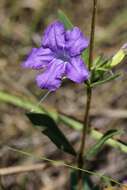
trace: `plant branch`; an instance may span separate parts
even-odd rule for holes
[[[0,101],[3,102],[8,103],[13,105],[27,110],[31,110],[33,108],[37,108],[35,109],[34,110],[34,112],[45,113],[46,113],[52,117],[54,120],[55,118],[57,123],[57,118],[59,118],[59,122],[60,121],[65,124],[65,125],[70,127],[74,129],[79,131],[82,130],[82,123],[78,121],[75,119],[69,118],[69,116],[66,116],[63,114],[62,113],[60,114],[52,110],[47,109],[41,106],[37,107],[35,103],[31,102],[27,99],[24,100],[23,98],[15,96],[5,92],[1,91],[0,92]],[[125,153],[127,153],[127,146],[121,142],[118,142],[118,141],[111,138],[104,144],[106,144],[121,151]],[[92,129],[90,133],[90,135],[93,139],[98,140],[104,135],[100,132],[94,129]],[[126,110],[123,110],[123,112],[120,111],[122,117],[126,118]],[[112,110],[107,114],[106,111],[108,112],[106,109],[105,114],[108,116],[111,111],[113,114],[113,111]],[[116,112],[114,112],[114,115],[117,114],[118,116],[119,111],[116,110]]]
[[[81,143],[80,147],[79,152],[77,163],[77,164],[79,168],[83,168],[84,164],[84,154],[86,142],[86,138],[89,124],[89,115],[91,102],[92,94],[92,89],[90,85],[90,81],[88,81],[87,84],[87,97],[85,110],[83,126],[82,134]],[[97,5],[97,0],[93,0],[93,4],[92,19],[91,25],[90,42],[89,59],[89,61],[88,66],[90,72],[91,70],[91,69],[93,61],[93,57],[94,43],[95,26],[96,11]],[[78,177],[78,190],[81,190],[83,185],[82,178],[83,180],[82,174],[84,174],[80,171],[79,170]]]

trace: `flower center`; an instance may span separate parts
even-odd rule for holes
[[[61,59],[62,61],[67,62],[70,60],[70,56],[69,55],[64,49],[64,51],[60,50],[62,51],[58,51],[56,55],[56,56],[57,59]]]

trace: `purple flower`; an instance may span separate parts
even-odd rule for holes
[[[64,26],[61,22],[57,21],[53,23],[45,30],[43,38],[42,37],[41,47],[32,49],[27,59],[22,65],[26,68],[39,69],[43,69],[43,73],[38,75],[37,74],[36,81],[38,86],[43,89],[49,89],[50,91],[54,91],[58,88],[60,87],[63,77],[66,77],[71,80],[77,83],[81,83],[88,79],[89,75],[89,73],[82,59],[81,58],[81,54],[85,48],[87,48],[89,44],[89,40],[83,36],[83,34],[78,27],[75,27],[70,30],[65,30]]]

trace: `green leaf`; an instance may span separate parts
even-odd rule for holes
[[[83,190],[92,190],[93,188],[91,186],[91,182],[89,176],[85,174],[83,180]]]
[[[95,70],[99,68],[107,68],[107,63],[109,60],[110,59],[106,59],[103,55],[100,55],[97,57],[96,58],[93,62],[93,65],[92,70],[95,69]],[[109,68],[108,67],[108,69],[109,69]],[[110,69],[111,69],[111,68],[110,67]]]
[[[35,113],[28,113],[26,114],[29,119],[35,127],[39,127],[41,129],[42,133],[49,137],[50,139],[57,147],[65,152],[69,153],[76,156],[76,153],[74,149],[67,139],[57,126],[54,120],[49,116],[45,114]]]
[[[31,102],[29,99],[25,99],[18,96],[15,96],[9,93],[2,91],[0,91],[0,102],[3,103],[1,102],[8,104],[15,106],[16,106],[23,109],[28,110],[34,109],[34,112],[45,113],[47,114],[54,119],[55,119],[56,122],[58,122],[58,120],[63,123],[67,126],[73,129],[78,131],[82,130],[83,125],[82,123],[64,115],[59,113],[59,114],[51,109],[52,110],[48,109],[48,111],[45,107],[41,106],[41,107],[36,105],[35,102]],[[123,142],[118,141],[113,139],[110,139],[106,141],[106,144],[126,154],[127,152],[127,145]],[[103,135],[104,134],[94,129],[93,128],[90,132],[90,137],[96,140],[99,140]]]
[[[93,87],[106,83],[116,79],[117,78],[121,76],[121,73],[117,73],[115,74],[114,74],[110,76],[103,80],[98,81],[91,84],[91,87]]]
[[[78,188],[78,172],[74,170],[72,170],[71,173],[71,181],[70,179],[71,184],[71,188],[69,189],[73,190],[77,190]],[[89,175],[85,174],[83,174],[83,189],[81,190],[93,190],[95,189],[91,186],[93,186],[91,181]]]
[[[94,60],[93,65],[91,71],[91,82],[93,83],[98,82],[104,80],[105,75],[112,70],[110,69],[112,68],[107,67],[107,64],[108,60],[106,59],[101,55],[99,56]]]
[[[93,62],[93,67],[95,67],[95,68],[99,65],[103,63],[103,60],[101,55],[99,55]],[[92,67],[92,69],[93,69],[93,68]]]
[[[89,59],[89,48],[88,48],[84,50],[82,54],[82,57],[86,65],[88,65]]]
[[[102,148],[108,139],[112,138],[113,136],[122,134],[124,132],[120,130],[119,131],[115,130],[110,130],[106,132],[95,145],[90,148],[91,149],[87,151],[86,156],[86,157],[88,160],[92,158],[97,155],[97,154]]]
[[[64,25],[66,29],[70,29],[74,27],[71,21],[70,20],[62,10],[58,10],[58,18]],[[82,54],[82,57],[85,63],[88,65],[89,50],[89,48],[87,48],[87,50],[86,48]]]
[[[77,180],[77,178],[78,172],[74,170],[72,170],[71,173],[70,178],[71,176],[70,183],[70,187],[71,185],[70,190],[76,190],[77,188],[77,183],[78,185]]]
[[[62,10],[58,10],[58,19],[62,22],[63,22],[64,25],[66,29],[70,29],[73,28],[73,25],[69,19]]]

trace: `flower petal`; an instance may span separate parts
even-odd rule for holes
[[[85,38],[83,34],[78,27],[75,27],[71,30],[67,30],[66,33],[66,47],[69,51],[71,56],[76,56],[81,54],[84,49],[88,47],[89,43],[89,41],[86,37]]]
[[[71,58],[70,63],[67,64],[66,69],[66,74],[67,78],[68,78],[73,81],[77,83],[81,83],[89,78],[89,73],[82,59],[78,56],[79,57]]]
[[[48,66],[48,65],[54,58],[54,54],[51,50],[47,48],[42,48],[43,47],[39,48],[33,48],[29,54],[27,59],[25,59],[27,60],[23,62],[23,67],[27,68],[38,69],[44,68]]]
[[[65,45],[65,30],[64,26],[61,22],[57,21],[53,23],[45,30],[43,39],[42,40],[42,46],[45,47],[50,48],[55,51],[60,48],[62,48],[63,49]]]
[[[51,63],[47,69],[44,73],[37,76],[36,81],[38,86],[43,89],[49,89],[50,91],[54,91],[58,88],[60,87],[62,81],[61,81],[63,76],[64,76],[65,73],[66,63],[65,64],[62,60],[56,59],[54,59]]]

